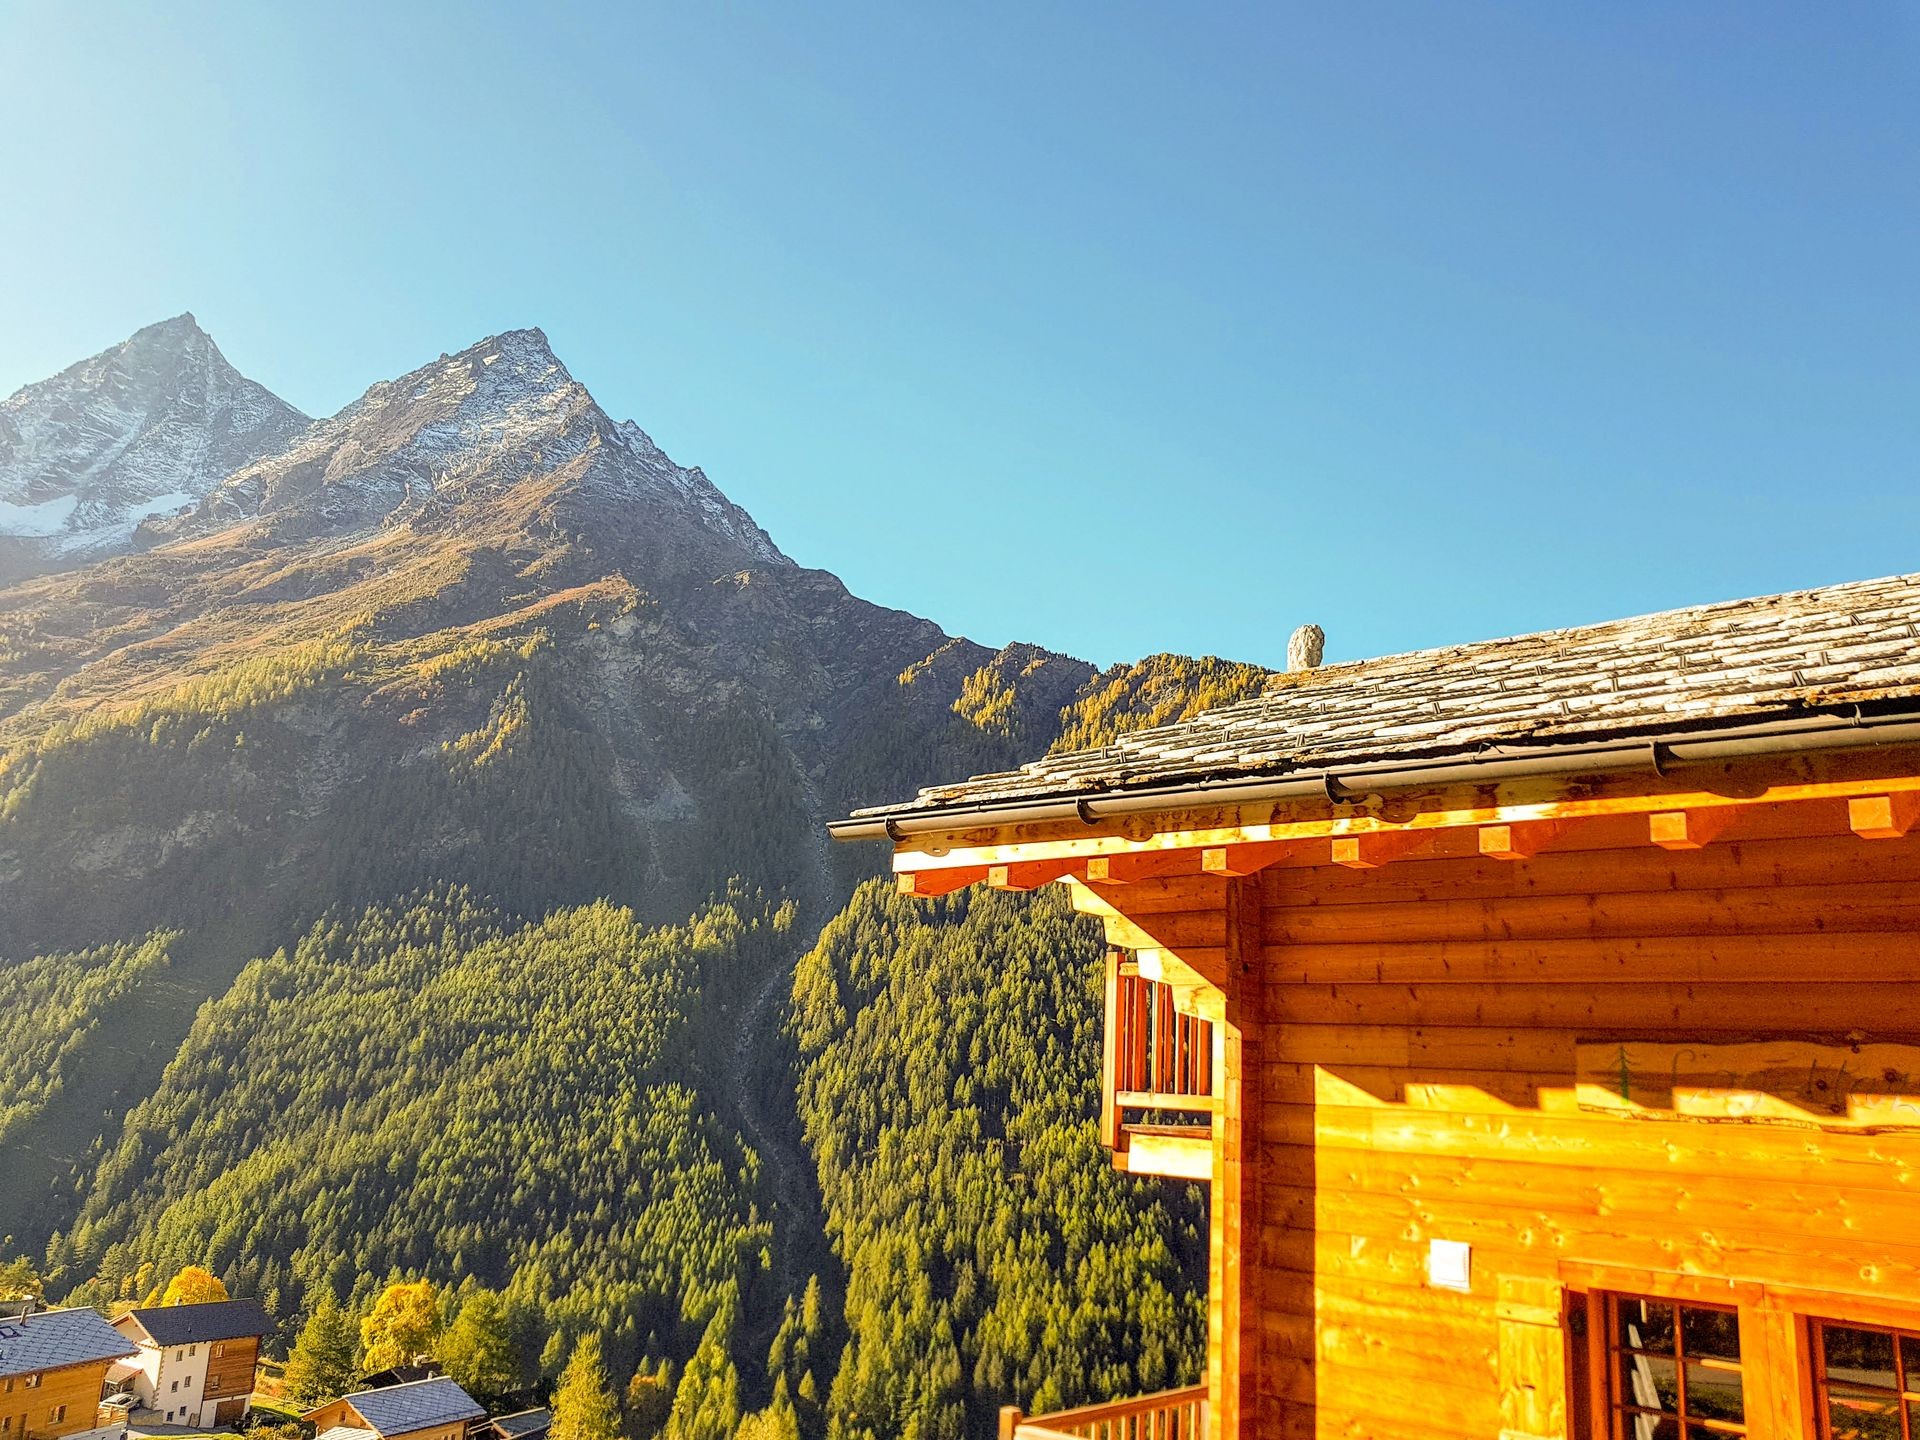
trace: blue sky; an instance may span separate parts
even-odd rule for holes
[[[150,321],[190,308],[238,366],[310,412],[332,412],[371,384],[498,330],[536,323],[605,407],[707,472],[802,562],[835,570],[856,592],[992,643],[1025,637],[1105,662],[1166,648],[1278,662],[1293,624],[1319,620],[1338,659],[1920,567],[1920,11],[1907,4],[1457,4],[1223,5],[148,6],[0,4],[0,393],[53,372]]]

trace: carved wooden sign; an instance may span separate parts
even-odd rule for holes
[[[1577,1100],[1582,1109],[1661,1119],[1786,1124],[1847,1131],[1920,1130],[1920,1045],[1792,1041],[1782,1040],[1724,1044],[1617,1041],[1582,1042],[1576,1046]]]

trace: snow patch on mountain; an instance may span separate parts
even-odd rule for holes
[[[499,493],[529,478],[574,470],[576,489],[662,520],[676,514],[756,562],[792,564],[747,513],[728,500],[700,470],[678,466],[632,421],[614,424],[553,353],[544,334],[536,328],[498,334],[392,381],[380,382],[335,416],[317,423],[284,451],[237,471],[210,494],[187,529],[206,530],[251,517],[298,517],[332,526],[402,522]]]
[[[282,446],[308,424],[308,418],[232,368],[189,313],[150,327],[45,381],[21,388],[0,406],[0,580],[127,549],[141,521],[192,506],[232,470]]]

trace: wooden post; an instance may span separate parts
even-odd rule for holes
[[[1224,1016],[1213,1028],[1213,1077],[1217,1098],[1210,1197],[1209,1265],[1208,1440],[1233,1440],[1256,1433],[1258,1421],[1257,1387],[1261,1369],[1257,1286],[1250,1280],[1247,1250],[1258,1238],[1258,1199],[1246,1160],[1257,1129],[1259,1033],[1257,1026],[1261,933],[1260,880],[1252,877],[1231,880],[1227,888]]]
[[[1101,1142],[1108,1150],[1118,1150],[1122,1137],[1117,1099],[1122,1019],[1121,1001],[1120,950],[1110,946],[1107,951],[1102,1066],[1102,1087]]]
[[[1500,1275],[1497,1280],[1498,1366],[1502,1426],[1499,1440],[1564,1440],[1569,1433],[1563,1291],[1556,1280],[1532,1276]]]
[[[1000,1408],[998,1435],[1000,1440],[1013,1440],[1024,1418],[1022,1410],[1015,1406],[1004,1406]]]

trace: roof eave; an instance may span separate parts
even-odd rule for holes
[[[1613,773],[1674,763],[1726,760],[1774,753],[1920,742],[1920,708],[1911,697],[1896,707],[1870,716],[1858,705],[1841,710],[1730,721],[1681,729],[1646,729],[1612,739],[1497,745],[1472,753],[1358,764],[1310,766],[1122,790],[1065,792],[928,808],[911,804],[864,813],[827,825],[836,841],[904,840],[907,836],[1076,819],[1091,825],[1110,818],[1228,804],[1253,804],[1320,797],[1334,803],[1351,793],[1529,777]]]

